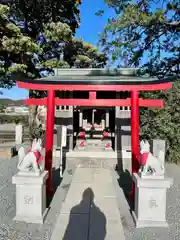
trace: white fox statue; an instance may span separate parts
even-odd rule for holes
[[[146,140],[142,140],[140,143],[141,162],[141,166],[139,172],[140,173],[143,175],[161,176],[163,176],[165,173],[164,160],[164,152],[160,150],[158,154],[157,159],[150,151],[150,145],[148,141]]]
[[[34,139],[32,145],[32,147],[28,150],[27,154],[26,152],[24,148],[25,147],[21,147],[18,152],[18,159],[19,157],[18,165],[17,167],[21,174],[22,173],[24,172],[29,173],[27,172],[32,173],[34,172],[35,175],[40,175],[40,174],[44,169],[44,163],[43,158],[41,154],[42,146],[42,140],[40,139]]]

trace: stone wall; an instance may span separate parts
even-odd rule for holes
[[[115,151],[128,150],[132,149],[131,148],[131,127],[130,125],[131,113],[129,108],[120,107],[116,107],[115,112]]]

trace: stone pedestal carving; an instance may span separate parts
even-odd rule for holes
[[[13,184],[16,184],[16,215],[14,219],[14,220],[19,221],[23,221],[29,223],[35,223],[42,224],[46,215],[47,211],[46,206],[46,186],[45,184],[48,177],[48,171],[44,171],[38,176],[32,176],[31,174],[27,173],[22,174],[17,173],[17,174],[13,176],[12,181]]]
[[[133,215],[135,222],[137,228],[142,227],[166,227],[169,225],[166,221],[166,195],[167,189],[171,187],[173,183],[173,179],[165,177],[165,149],[153,147],[154,152],[156,155],[155,157],[150,151],[150,143],[146,140],[142,140],[140,143],[140,153],[141,153],[139,161],[140,161],[140,168],[138,172],[133,174],[133,180],[135,184],[135,206],[134,210]],[[158,142],[154,142],[153,145],[157,143]]]
[[[173,183],[173,179],[167,178],[162,178],[162,176],[157,177],[159,176],[145,177],[140,177],[138,174],[134,173],[133,177],[133,181],[135,182],[136,189],[135,192],[135,206],[133,214],[133,217],[137,228],[150,227],[168,227],[168,223],[166,221],[166,195],[167,189],[171,187]]]

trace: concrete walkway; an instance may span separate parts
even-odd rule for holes
[[[120,240],[125,240],[120,214],[117,204],[116,196],[110,169],[94,168],[77,168],[74,174],[73,179],[65,200],[62,206],[61,211],[52,235],[51,240]]]

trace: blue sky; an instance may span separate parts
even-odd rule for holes
[[[81,14],[81,25],[79,29],[78,29],[76,33],[76,37],[82,37],[84,41],[91,43],[94,45],[96,45],[98,41],[98,35],[103,29],[103,28],[107,21],[108,16],[113,14],[112,10],[105,6],[104,1],[105,0],[101,0],[95,1],[97,3],[91,3],[94,1],[90,0],[83,0],[80,8]],[[10,98],[15,100],[19,99],[23,99],[28,97],[28,91],[27,91],[23,89],[18,89],[18,86],[13,88],[9,90],[5,89],[2,89],[3,93],[4,94],[0,96],[0,98]],[[106,13],[105,16],[101,17],[96,17],[95,12],[102,9],[104,9]]]

